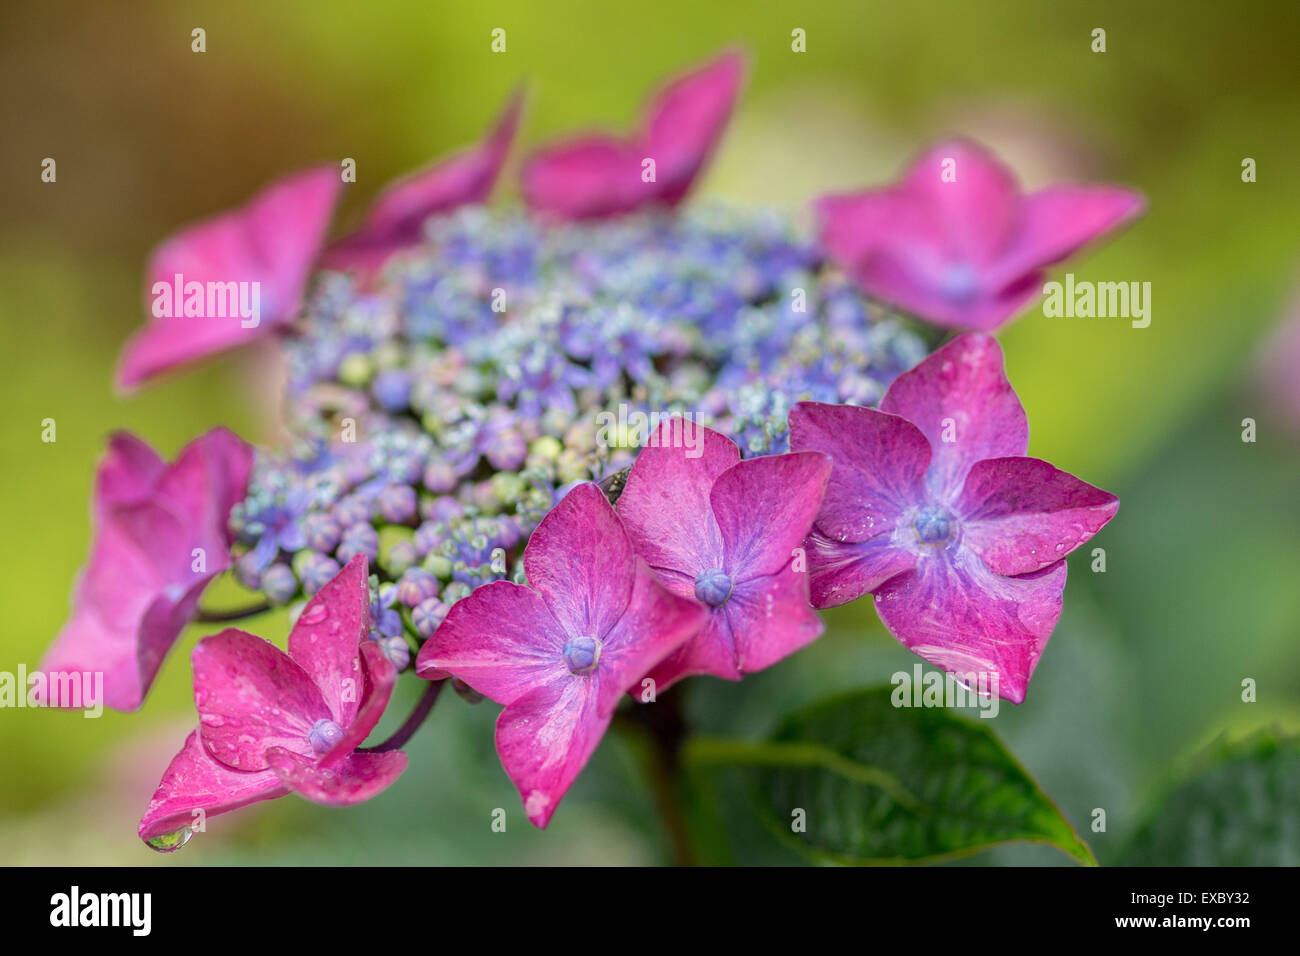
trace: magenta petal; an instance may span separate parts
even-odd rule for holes
[[[111,436],[108,449],[98,468],[94,497],[97,518],[102,508],[117,504],[131,504],[150,497],[166,468],[166,464],[148,444],[129,432],[119,431]]]
[[[254,771],[266,770],[265,749],[276,745],[300,753],[312,753],[308,735],[317,721],[333,718],[313,680],[293,659],[266,640],[236,629],[227,629],[217,635],[204,638],[192,652],[195,703],[200,715],[202,741],[214,758],[237,770]]]
[[[830,538],[815,530],[805,541],[810,579],[810,599],[812,606],[821,609],[843,605],[874,591],[887,580],[916,566],[916,556],[913,551],[895,543],[894,536],[881,536],[862,542],[844,542]]]
[[[769,667],[815,640],[823,631],[825,625],[809,604],[809,574],[795,569],[789,564],[774,574],[737,584],[724,609],[736,639],[736,664],[743,673],[753,673]]]
[[[737,663],[737,639],[728,616],[723,608],[708,610],[702,625],[692,637],[654,666],[646,676],[653,682],[656,695],[661,693],[683,678],[699,675],[708,675],[731,681],[740,681],[744,676]],[[643,688],[639,682],[630,688],[631,695],[639,702]]]
[[[1021,199],[1014,175],[1002,162],[978,144],[965,140],[953,140],[936,144],[913,162],[901,183],[891,193],[897,198],[897,212],[903,221],[898,224],[911,241],[931,245],[948,263],[962,262],[981,270],[996,258],[1018,225]]]
[[[375,797],[394,782],[407,767],[407,755],[399,750],[376,753],[353,753],[330,767],[298,753],[278,747],[269,750],[265,756],[274,776],[286,787],[301,796],[318,804],[337,807],[353,805]]]
[[[1032,574],[1018,577],[1005,577],[992,573],[974,552],[960,546],[947,554],[922,560],[915,570],[894,577],[876,591],[876,606],[881,619],[898,640],[921,657],[957,675],[985,675],[997,681],[999,695],[1015,703],[1022,702],[1033,671],[1061,613],[1067,566],[1063,560]]]
[[[100,532],[87,569],[79,583],[73,614],[41,661],[40,670],[49,675],[103,673],[103,704],[118,710],[133,711],[140,706],[165,657],[186,624],[194,617],[200,595],[216,572],[194,577],[189,588],[177,584],[174,598],[167,596],[169,590],[146,582],[153,581],[150,565],[133,547],[118,546],[110,532]],[[62,701],[49,702],[64,707]]]
[[[352,722],[344,726],[344,733],[337,743],[319,758],[318,763],[321,768],[328,768],[344,759],[362,745],[382,717],[390,701],[397,678],[397,671],[376,642],[368,640],[361,645],[362,677],[363,688],[361,704]]]
[[[871,295],[944,328],[992,331],[1025,308],[1040,295],[1043,279],[1042,273],[1029,273],[1004,286],[993,287],[989,284],[998,280],[994,269],[978,274],[973,272],[968,264],[947,262],[934,256],[918,254],[919,250],[905,246],[884,249],[870,256],[849,274]],[[967,285],[970,291],[956,296],[950,289]]]
[[[267,187],[245,206],[187,228],[155,248],[146,270],[146,296],[152,319],[126,344],[118,369],[119,387],[130,388],[171,368],[252,341],[298,313],[308,277],[325,238],[341,184],[338,170],[331,166],[320,166],[289,176]],[[187,317],[177,308],[172,317],[152,315],[155,283],[171,286],[179,273],[185,282],[259,282],[260,320],[256,326],[244,327],[241,317]]]
[[[888,190],[821,196],[815,204],[820,247],[852,276],[867,259],[892,237],[894,201]]]
[[[944,345],[890,385],[880,403],[881,410],[907,419],[918,427],[930,443],[933,455],[926,481],[931,494],[941,502],[951,503],[957,496],[973,463],[988,458],[1023,456],[1028,448],[1028,426],[1025,412],[1005,373],[1001,348],[993,337],[979,333],[966,333]]]
[[[345,728],[354,721],[363,690],[363,677],[360,665],[360,645],[369,635],[370,603],[367,558],[358,554],[311,598],[294,624],[288,639],[288,653],[316,684],[335,721]]]
[[[624,692],[639,690],[641,680],[652,668],[689,641],[704,627],[709,617],[708,610],[695,600],[681,597],[666,590],[643,562],[638,562],[632,595],[616,625],[603,637],[599,663],[598,711],[603,716],[611,716]]]
[[[821,452],[799,451],[788,454],[765,456],[740,462],[719,476],[710,493],[710,501],[722,538],[725,557],[722,567],[736,583],[775,573],[790,563],[794,549],[800,546],[820,509],[832,467],[831,459]]]
[[[1057,185],[1045,188],[1026,197],[1022,205],[1020,226],[1014,242],[1004,252],[990,278],[1001,285],[1011,285],[1022,277],[1066,258],[1088,243],[1138,217],[1145,209],[1145,199],[1139,192],[1113,186]]]
[[[656,98],[651,107],[642,142],[647,156],[656,159],[656,198],[673,205],[683,198],[711,154],[729,118],[744,78],[745,69],[744,58],[737,52],[727,52],[706,65],[670,83]]]
[[[566,635],[584,635],[602,640],[627,607],[637,570],[636,559],[628,536],[605,495],[591,482],[576,485],[545,517],[530,538],[523,558],[528,585],[539,593]]]
[[[362,228],[330,248],[322,259],[330,268],[346,268],[353,265],[370,266],[378,264],[395,250],[421,242],[423,224],[431,216],[463,205],[485,202],[497,178],[518,126],[523,100],[522,90],[512,96],[487,137],[478,145],[412,173],[386,186],[376,200]]]
[[[538,828],[545,828],[561,800],[596,748],[610,721],[610,715],[601,716],[589,680],[567,676],[539,686],[514,701],[501,712],[496,725],[496,745],[503,767],[520,793],[528,819]]]
[[[799,402],[788,415],[791,447],[796,451],[817,451],[829,455],[834,463],[815,527],[831,540],[854,543],[892,534],[904,512],[923,497],[922,481],[930,462],[930,448],[925,437],[907,420],[875,410],[857,406]]]
[[[1017,575],[1035,571],[1061,559],[1096,534],[1116,513],[1120,502],[1114,495],[1095,487],[1037,458],[991,458],[976,463],[971,469],[955,510],[961,521],[963,543],[975,551],[994,572],[1004,575]]]
[[[432,681],[453,674],[481,693],[501,704],[508,704],[539,683],[568,673],[562,662],[566,634],[539,594],[527,587],[504,581],[484,585],[453,605],[443,623],[421,649],[416,660],[416,674]]]
[[[648,185],[641,182],[640,158],[633,146],[620,140],[604,136],[591,136],[538,150],[526,163],[522,172],[522,193],[530,208],[565,219],[576,220],[606,217],[630,211],[652,194]]]
[[[692,596],[694,576],[703,569],[722,567],[723,546],[710,497],[716,479],[740,461],[740,451],[734,442],[717,432],[675,416],[662,424],[648,444],[639,451],[618,503],[618,513],[636,549],[674,593]]]
[[[1013,241],[1019,221],[1021,200],[1013,174],[984,149],[967,141],[959,140],[938,144],[916,160],[896,187],[822,198],[816,205],[822,246],[868,293],[944,327],[992,329],[1036,298],[1040,283],[1025,280],[995,283],[994,277],[1002,250]]]
[[[229,544],[233,540],[227,526],[229,511],[245,496],[254,458],[253,447],[226,428],[216,427],[196,438],[182,449],[173,465],[166,469],[157,482],[155,497],[170,507],[204,538]],[[216,544],[209,544],[208,564],[225,561],[227,556],[211,554]],[[203,540],[194,544],[207,544]]]
[[[174,465],[164,465],[144,443],[126,434],[115,435],[98,472],[93,512],[95,528],[90,557],[76,588],[73,613],[40,665],[45,672],[87,671],[104,673],[104,703],[119,710],[137,709],[156,675],[163,658],[195,611],[199,596],[211,578],[229,566],[227,518],[231,505],[244,495],[252,460],[252,448],[225,429],[213,429],[185,446]],[[195,548],[203,549],[206,567],[194,571]]]
[[[965,140],[939,143],[914,162],[900,182],[893,187],[822,198],[816,206],[821,246],[867,293],[943,327],[991,331],[1025,308],[1040,295],[1044,267],[1065,257],[1085,243],[1138,215],[1144,204],[1140,194],[1112,187],[1054,186],[1024,198],[1011,171],[985,149]]]
[[[139,824],[138,834],[144,840],[172,833],[193,825],[200,818],[232,811],[256,802],[282,796],[287,792],[274,772],[266,771],[249,773],[232,769],[212,758],[201,744],[198,730],[189,734],[182,749],[168,766]]]
[[[522,191],[527,204],[533,209],[563,218],[578,220],[618,215],[652,202],[674,205],[682,199],[709,157],[730,114],[744,74],[743,57],[728,52],[703,67],[671,83],[660,92],[649,107],[642,132],[631,140],[590,134],[540,149],[526,162],[522,175]],[[655,160],[655,182],[643,182],[643,159]]]

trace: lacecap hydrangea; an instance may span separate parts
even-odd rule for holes
[[[533,823],[544,827],[621,704],[645,685],[707,674],[732,680],[777,663],[821,634],[816,610],[873,593],[887,627],[915,653],[952,672],[990,671],[1001,695],[1018,703],[1060,613],[1065,557],[1114,516],[1115,497],[1027,455],[1027,423],[989,332],[1027,306],[1046,268],[1138,214],[1142,197],[1123,188],[1061,185],[1024,195],[1009,170],[979,146],[956,139],[926,151],[894,186],[819,199],[812,222],[768,211],[683,201],[714,151],[744,80],[745,59],[732,51],[662,87],[633,132],[571,139],[537,149],[522,166],[521,203],[485,204],[517,131],[523,96],[514,95],[481,143],[389,185],[353,234],[326,242],[343,178],[327,164],[276,181],[244,206],[186,229],[155,249],[145,283],[157,296],[150,320],[123,350],[118,383],[129,389],[199,358],[274,334],[287,356],[283,417],[293,439],[277,449],[254,449],[222,428],[198,437],[170,464],[133,436],[116,435],[100,468],[95,495],[95,543],[68,622],[42,667],[104,671],[106,703],[127,711],[140,706],[170,647],[188,622],[223,617],[198,607],[207,583],[226,571],[269,604],[292,607],[288,652],[234,627],[203,639],[194,651],[197,727],[165,773],[137,831],[154,848],[173,849],[190,838],[189,814],[213,815],[291,792],[328,805],[347,805],[380,793],[406,768],[403,747],[449,682],[466,697],[500,702],[497,749]],[[402,671],[430,682],[414,713],[387,741],[365,746]],[[210,307],[252,287],[256,314]]]

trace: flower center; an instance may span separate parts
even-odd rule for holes
[[[919,511],[913,523],[921,543],[935,544],[945,542],[951,537],[953,529],[953,523],[948,513],[939,507],[927,506]]]
[[[711,569],[700,572],[697,576],[694,583],[694,592],[697,599],[710,606],[715,607],[722,605],[729,597],[733,587],[733,583],[728,575],[720,569]]]
[[[601,646],[599,641],[593,637],[582,636],[570,639],[566,642],[563,652],[564,661],[572,674],[584,674],[593,671],[599,662]]]
[[[946,268],[941,279],[941,286],[944,296],[951,301],[959,303],[969,302],[975,297],[977,290],[977,275],[972,266],[964,262],[958,262],[950,265]]]
[[[342,739],[344,733],[340,725],[330,719],[320,719],[313,726],[308,734],[308,740],[314,752],[318,754],[323,754],[329,750]]]

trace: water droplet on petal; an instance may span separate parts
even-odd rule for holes
[[[193,831],[190,826],[186,826],[172,833],[159,835],[145,840],[146,845],[157,852],[166,853],[174,852],[185,846],[192,839]]]
[[[299,622],[306,625],[315,625],[324,621],[328,615],[329,611],[324,602],[316,602],[309,605],[303,612],[299,619]]]

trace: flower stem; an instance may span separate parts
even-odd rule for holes
[[[633,705],[633,709],[617,713],[625,725],[638,727],[647,739],[649,750],[645,762],[656,805],[670,843],[675,864],[679,866],[694,866],[695,859],[682,800],[682,747],[689,733],[682,710],[682,695],[679,687],[659,695],[654,703]]]
[[[446,680],[437,680],[429,683],[412,712],[401,726],[386,740],[372,747],[357,748],[357,752],[381,753],[398,749],[405,745],[423,723],[433,708]]]
[[[271,606],[269,602],[261,602],[261,603],[240,609],[225,611],[204,610],[200,609],[193,620],[202,623],[217,623],[235,621],[265,613]]]

